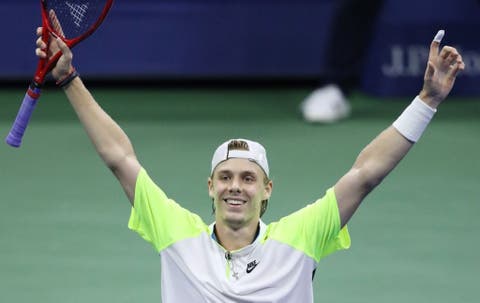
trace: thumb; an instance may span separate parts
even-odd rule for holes
[[[72,56],[71,50],[70,49],[60,37],[58,37],[55,39],[58,46],[64,56],[66,55],[70,57]]]
[[[52,74],[55,79],[61,79],[69,74],[72,70],[73,69],[72,64],[73,55],[70,49],[62,39],[57,37],[54,41],[62,54],[56,64],[53,70],[52,69]]]
[[[72,63],[73,55],[70,49],[66,44],[61,38],[57,37],[55,40],[62,54],[57,64],[58,65],[63,65],[63,68],[65,68],[69,69]]]

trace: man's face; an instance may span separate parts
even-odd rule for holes
[[[216,221],[224,223],[233,228],[239,228],[251,224],[257,224],[260,217],[261,201],[268,199],[271,196],[272,184],[271,180],[265,185],[265,174],[261,168],[255,163],[246,159],[236,158],[231,158],[219,164],[215,169],[212,178],[208,179],[209,196],[214,199]]]

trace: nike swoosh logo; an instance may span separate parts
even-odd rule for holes
[[[248,263],[246,271],[247,274],[251,273],[256,267],[256,266],[260,263],[255,260],[252,262]]]

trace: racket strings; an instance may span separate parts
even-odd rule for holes
[[[81,27],[81,25],[88,9],[89,5],[88,3],[83,4],[79,5],[70,3],[71,2],[66,2],[66,4],[70,9],[70,14],[73,19],[73,23],[78,26],[76,27]]]
[[[50,22],[52,27],[58,34],[63,36],[68,39],[72,39],[82,35],[92,27],[97,21],[101,15],[101,14],[105,5],[105,0],[45,0],[46,8],[48,12],[54,12],[54,17],[50,16]]]

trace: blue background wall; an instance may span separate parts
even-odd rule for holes
[[[75,52],[75,63],[83,75],[92,78],[212,78],[225,77],[237,78],[280,77],[315,78],[323,73],[323,58],[335,1],[323,0],[314,1],[256,0],[233,1],[225,0],[206,0],[202,1],[186,0],[141,0],[137,1],[117,0],[105,23],[91,38],[79,46]],[[405,0],[401,1],[387,0],[377,24],[374,37],[365,66],[362,86],[365,91],[377,95],[410,95],[418,90],[423,73],[430,40],[438,29],[443,28],[448,32],[444,41],[462,49],[468,67],[453,93],[459,95],[480,95],[479,81],[480,65],[480,40],[478,34],[480,27],[480,4],[475,0]],[[30,78],[36,65],[34,53],[34,31],[40,22],[38,0],[3,0],[0,4],[2,26],[13,29],[4,33],[4,47],[0,48],[1,65],[0,80],[26,80]]]

